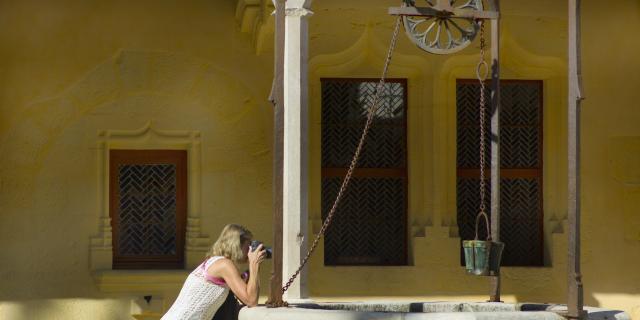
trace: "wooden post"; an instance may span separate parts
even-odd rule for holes
[[[580,48],[580,0],[568,0],[568,7],[568,70],[568,146],[568,221],[569,225],[568,242],[568,317],[574,319],[585,319],[585,314],[583,307],[583,287],[580,266],[580,103],[582,99]]]
[[[491,20],[491,48],[492,70],[491,115],[491,133],[490,137],[491,145],[491,236],[493,241],[500,241],[500,140],[500,79],[499,58],[500,36],[500,16]],[[490,302],[500,302],[501,279],[499,274],[491,277],[491,287]],[[494,0],[493,6],[490,10],[499,14],[499,0]],[[488,21],[484,19],[483,23]]]
[[[267,304],[273,306],[282,306],[282,292],[283,246],[283,152],[284,130],[284,50],[285,0],[277,0],[275,3],[275,35],[274,58],[275,62],[274,73],[274,81],[272,86],[271,99],[274,105],[274,126],[273,149],[273,244],[272,269],[270,281],[270,292]]]

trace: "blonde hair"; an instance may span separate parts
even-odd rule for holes
[[[250,241],[253,236],[251,232],[243,226],[235,224],[228,224],[223,229],[220,235],[207,254],[208,257],[217,256],[223,256],[236,262],[241,262],[246,258],[242,250],[242,246],[245,241]]]

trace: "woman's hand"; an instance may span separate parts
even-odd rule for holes
[[[249,251],[247,255],[248,257],[248,261],[250,270],[258,271],[259,269],[260,264],[264,261],[266,253],[263,247],[263,244],[261,244],[254,250],[251,249],[253,248],[249,248]]]

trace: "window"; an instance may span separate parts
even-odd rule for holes
[[[187,182],[187,151],[179,150],[110,150],[110,211],[113,233],[113,269],[180,269],[184,267],[184,255]]]
[[[500,240],[505,243],[502,261],[503,266],[543,266],[543,247],[542,152],[543,148],[542,121],[542,81],[502,80],[501,85],[501,112],[500,116],[501,158],[500,170],[501,178],[501,203]],[[476,80],[457,80],[457,217],[461,239],[473,239],[475,235],[475,220],[479,206],[479,108],[478,104],[480,87]],[[490,159],[489,136],[487,134],[487,175],[490,171]],[[484,239],[487,235],[483,224],[479,230],[479,238]],[[490,111],[487,107],[487,130],[490,130]],[[487,196],[491,185],[487,183]],[[486,206],[491,206],[489,198]],[[462,255],[461,263],[465,263]]]
[[[376,114],[351,182],[338,207],[335,217],[324,238],[324,265],[407,265],[407,202],[406,109],[407,83],[405,79],[387,80],[383,90],[380,107]],[[358,143],[367,115],[367,109],[373,98],[378,79],[322,79],[322,213],[324,219],[332,206]]]

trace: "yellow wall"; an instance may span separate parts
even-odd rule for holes
[[[271,107],[267,101],[272,75],[271,56],[256,56],[250,37],[237,30],[234,1],[192,1],[186,6],[180,1],[10,1],[0,4],[1,80],[3,89],[0,98],[1,167],[0,278],[0,319],[129,319],[134,308],[131,297],[140,298],[145,291],[127,294],[102,294],[95,284],[89,266],[90,239],[100,233],[100,180],[105,172],[100,171],[98,145],[102,133],[111,130],[134,131],[149,127],[158,132],[188,131],[200,136],[201,189],[189,191],[201,193],[200,210],[202,232],[214,239],[224,224],[233,221],[254,227],[256,237],[270,240],[271,200],[271,159],[270,155]],[[141,135],[140,148],[148,148],[151,142]],[[172,296],[180,288],[176,286],[165,295]]]
[[[586,99],[583,114],[583,200],[583,267],[586,304],[623,309],[640,318],[640,277],[633,271],[640,261],[639,223],[640,130],[637,124],[640,111],[636,108],[639,64],[640,42],[628,40],[625,31],[640,27],[640,5],[635,1],[619,1],[614,9],[584,0],[583,27],[584,70]],[[459,241],[455,224],[455,78],[473,78],[478,57],[476,45],[453,56],[434,56],[423,53],[402,37],[391,65],[390,76],[409,78],[408,116],[409,200],[410,245],[413,264],[406,267],[323,267],[321,258],[312,261],[310,284],[312,296],[372,296],[429,297],[433,299],[485,299],[489,289],[487,280],[466,276],[459,265]],[[502,74],[503,79],[544,79],[544,192],[545,268],[503,268],[503,300],[508,301],[543,301],[566,302],[566,197],[567,193],[566,108],[566,46],[567,22],[565,1],[503,1]],[[363,7],[358,1],[349,4],[333,2],[317,5],[311,31],[312,42],[311,75],[311,174],[310,211],[312,230],[317,232],[321,226],[320,197],[320,77],[379,77],[394,21],[381,14],[389,3],[373,2]]]
[[[100,233],[100,169],[98,147],[101,132],[112,130],[135,131],[150,126],[161,132],[189,131],[200,134],[201,188],[200,211],[202,232],[214,240],[223,224],[233,221],[248,225],[259,239],[271,239],[271,106],[265,101],[271,86],[272,64],[269,9],[262,4],[236,10],[236,0],[174,2],[170,1],[6,1],[0,4],[0,142],[0,319],[48,319],[127,319],[138,311],[143,288],[127,293],[101,293],[89,267],[90,239]],[[612,2],[583,1],[583,61],[586,99],[583,110],[583,181],[583,264],[586,304],[621,309],[640,319],[640,275],[636,272],[640,257],[640,114],[635,103],[640,100],[640,44],[632,34],[640,25],[640,4],[634,0]],[[311,262],[309,283],[312,296],[333,300],[389,296],[425,299],[484,300],[489,287],[485,280],[464,275],[459,263],[455,223],[455,78],[472,78],[477,57],[475,46],[453,56],[432,56],[419,51],[402,34],[389,75],[409,78],[409,218],[411,267],[323,267],[322,245]],[[565,302],[566,276],[566,82],[566,7],[562,0],[530,1],[503,1],[503,79],[544,79],[544,182],[546,268],[504,268],[503,291],[505,301]],[[379,77],[393,22],[385,13],[389,1],[354,1],[324,0],[313,2],[314,16],[310,18],[310,232],[317,231],[320,223],[320,77]],[[180,286],[174,284],[156,292],[169,304]],[[141,138],[141,147],[154,144]]]

